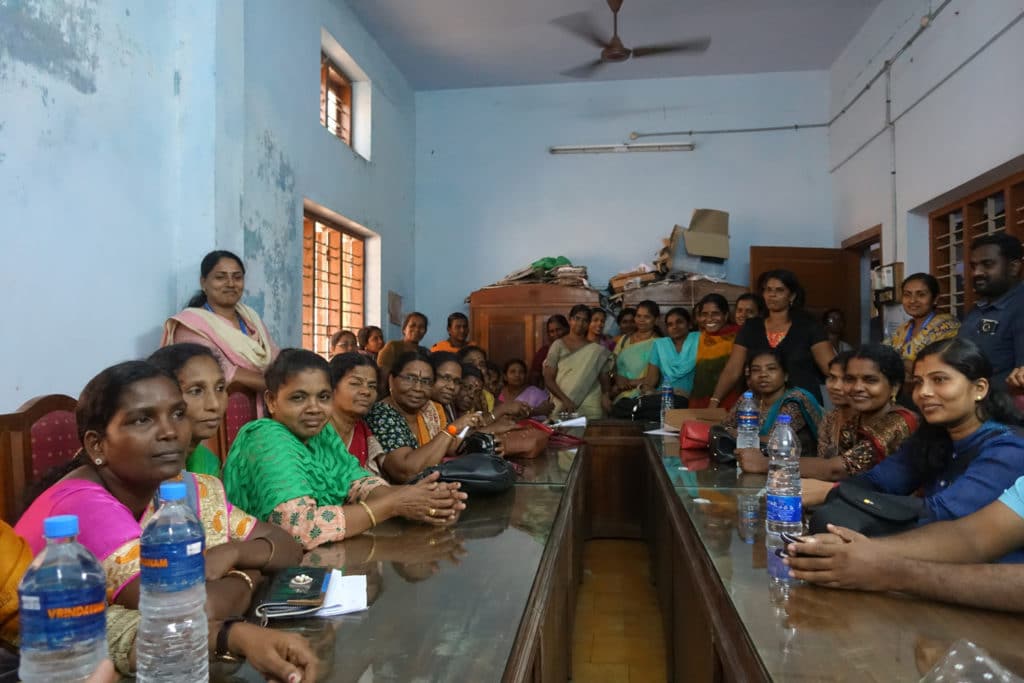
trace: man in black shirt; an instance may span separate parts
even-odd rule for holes
[[[1024,376],[1024,339],[1024,283],[1019,282],[1022,258],[1021,240],[1004,233],[994,233],[977,238],[971,244],[970,268],[974,290],[980,298],[966,316],[959,330],[959,336],[969,339],[980,347],[991,362],[994,372],[991,382],[995,387],[1018,386],[1018,375]],[[1009,378],[1016,367],[1020,369]]]

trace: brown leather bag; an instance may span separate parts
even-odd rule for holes
[[[505,457],[509,457],[529,459],[535,458],[542,454],[548,446],[549,434],[538,429],[532,428],[518,428],[510,431],[500,436],[503,446],[503,453]]]

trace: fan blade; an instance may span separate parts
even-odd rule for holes
[[[602,49],[607,46],[608,39],[604,38],[594,23],[593,18],[589,12],[579,12],[554,19],[551,23],[567,32],[582,38],[596,47]]]
[[[642,57],[685,52],[695,54],[701,53],[707,50],[711,42],[710,36],[676,43],[657,44],[644,46],[633,48],[631,57]]]
[[[585,79],[590,77],[607,64],[603,59],[598,59],[593,61],[566,71],[560,72],[566,76],[578,79]]]

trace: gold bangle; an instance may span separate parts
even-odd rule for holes
[[[361,505],[366,512],[370,519],[371,523],[371,528],[377,527],[377,522],[374,514],[368,504],[363,501],[359,501],[359,505]]]
[[[268,544],[270,548],[270,552],[266,561],[261,567],[261,571],[267,567],[272,561],[276,553],[276,547],[274,543],[270,538],[263,536],[253,540],[260,540],[264,541]]]
[[[255,588],[253,580],[245,573],[237,569],[233,569],[228,571],[225,575],[225,577],[230,576],[235,576],[240,578],[245,581],[250,591],[253,592]]]
[[[371,548],[369,553],[365,561],[367,563],[371,562],[374,556],[375,552],[375,537],[371,534],[367,534],[371,539]]]

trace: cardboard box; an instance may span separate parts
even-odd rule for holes
[[[654,281],[658,276],[656,272],[635,271],[625,273],[621,273],[611,278],[609,285],[610,289],[615,293],[620,293],[627,290],[638,288],[649,282]]]
[[[693,420],[717,424],[723,421],[729,412],[725,409],[721,408],[702,408],[700,409],[674,409],[667,411],[666,420],[667,424],[677,429],[681,429],[681,426],[684,422]]]
[[[690,255],[715,259],[724,260],[729,257],[729,237],[728,228],[729,216],[728,212],[711,209],[695,209],[689,225],[683,235],[685,248]]]

